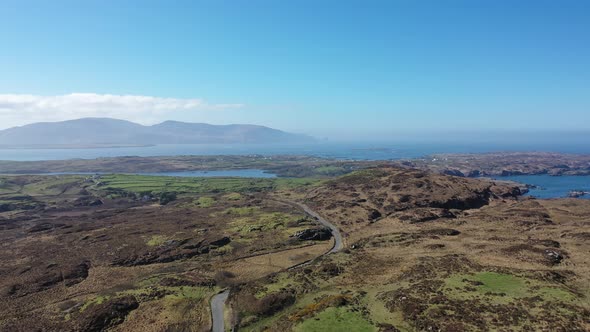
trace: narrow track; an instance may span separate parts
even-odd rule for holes
[[[325,227],[329,228],[334,238],[334,246],[327,252],[309,261],[297,264],[287,269],[291,269],[306,265],[318,258],[333,253],[335,253],[343,249],[344,245],[342,237],[340,232],[336,226],[325,219],[306,205],[298,202],[285,200],[275,200],[281,203],[293,206],[301,209],[308,215],[312,217]],[[225,332],[224,315],[225,304],[231,291],[227,289],[220,293],[219,293],[212,297],[211,302],[212,332]]]
[[[225,303],[229,296],[230,292],[229,290],[224,290],[224,291],[214,296],[211,301],[212,325],[212,332],[225,332],[224,321],[224,311]]]

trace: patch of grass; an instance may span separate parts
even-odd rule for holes
[[[27,184],[22,187],[21,192],[28,195],[35,196],[55,196],[65,192],[70,188],[77,188],[79,189],[78,185],[84,178],[80,176],[66,175],[60,175],[58,176],[52,176],[44,177],[38,181],[35,181]]]
[[[99,295],[85,302],[80,308],[80,312],[82,312],[92,305],[96,305],[101,304],[111,298],[109,297],[111,296],[103,295]]]
[[[404,321],[402,313],[399,311],[391,312],[386,306],[383,300],[379,299],[378,294],[387,291],[392,291],[402,286],[403,283],[396,283],[394,284],[383,285],[378,288],[372,288],[368,289],[366,294],[362,300],[370,314],[371,320],[374,322],[390,324],[394,326],[399,330],[403,332],[415,330]]]
[[[377,328],[366,320],[362,315],[356,312],[353,312],[343,307],[330,307],[315,315],[315,317],[308,319],[294,327],[294,331],[299,332],[334,332],[347,331],[370,332],[377,331]]]
[[[217,202],[214,197],[206,196],[202,196],[197,199],[177,205],[181,208],[208,208],[214,206]]]
[[[454,289],[463,289],[470,286],[476,289],[477,292],[483,294],[489,293],[498,294],[506,294],[507,296],[520,297],[527,295],[527,286],[522,278],[508,274],[505,274],[493,272],[480,272],[473,275],[456,275],[451,277],[446,280],[447,287]]]
[[[0,178],[0,194],[9,194],[18,192],[20,188],[17,184],[11,183],[5,178]]]
[[[310,178],[278,178],[272,180],[275,184],[274,189],[281,190],[296,189],[294,188],[303,187],[316,186],[321,184],[325,182],[325,180],[316,179]]]
[[[169,240],[169,238],[165,236],[161,235],[154,235],[145,243],[149,246],[159,246],[163,244],[167,241]]]
[[[176,192],[180,194],[187,193],[195,193],[199,194],[214,193],[233,193],[254,192],[271,191],[277,189],[289,189],[304,186],[311,185],[318,182],[318,180],[310,179],[294,179],[280,178],[276,179],[260,178],[216,178],[194,177],[178,177],[156,176],[116,174],[114,175],[105,175],[101,177],[101,188],[107,190],[122,190],[130,192]]]
[[[197,201],[197,206],[201,208],[207,208],[213,206],[215,203],[216,202],[214,198],[206,196],[203,196],[198,198]]]
[[[231,201],[236,201],[242,199],[243,196],[240,193],[234,192],[226,195],[224,195],[224,198]]]
[[[231,254],[235,248],[230,245],[226,245],[221,247],[213,249],[213,253],[214,252],[222,254]]]
[[[555,286],[548,285],[536,280],[504,273],[490,272],[480,272],[472,275],[466,274],[460,274],[449,277],[445,281],[445,286],[447,295],[457,298],[467,298],[476,295],[482,295],[487,297],[495,302],[506,303],[516,299],[529,297],[540,296],[546,301],[552,301],[575,302],[577,298],[576,295],[565,289]]]
[[[178,300],[183,299],[198,300],[203,299],[209,295],[218,291],[218,287],[198,286],[162,286],[158,283],[164,278],[177,278],[173,275],[167,274],[162,274],[158,275],[154,275],[142,280],[136,284],[137,288],[130,289],[117,293],[117,295],[132,295],[139,297],[153,293],[155,291],[162,291],[167,294],[162,298],[169,300]]]
[[[185,299],[198,300],[204,299],[211,291],[211,287],[197,287],[181,286],[179,287],[165,287],[163,288],[169,291],[172,291],[173,293],[165,296],[164,299],[171,300]]]
[[[547,299],[552,299],[561,301],[566,302],[573,302],[577,301],[578,297],[574,294],[564,289],[557,287],[541,287],[537,292],[542,296]]]
[[[274,282],[269,284],[265,284],[265,289],[258,292],[255,295],[256,298],[260,299],[270,294],[277,292],[286,287],[295,283],[294,279],[289,277],[289,273],[280,273],[274,277]]]
[[[242,234],[246,234],[258,231],[267,231],[282,228],[286,228],[288,223],[291,221],[297,220],[301,216],[292,215],[279,212],[267,213],[258,212],[260,213],[252,214],[247,217],[237,218],[232,221],[232,229]],[[245,213],[239,214],[238,212],[237,216],[242,216],[246,215]]]

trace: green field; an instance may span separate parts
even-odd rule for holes
[[[294,331],[299,332],[336,332],[345,331],[368,332],[372,332],[377,331],[377,328],[364,319],[358,312],[354,312],[342,307],[331,307],[324,310],[313,317],[304,321],[295,327]]]
[[[321,180],[313,179],[292,179],[284,178],[272,179],[238,178],[174,177],[160,176],[130,175],[120,175],[105,175],[100,178],[101,185],[98,187],[102,189],[121,190],[132,192],[164,192],[191,193],[203,194],[206,193],[235,193],[252,192],[259,192],[293,188],[301,186],[309,186],[317,183]]]
[[[565,289],[529,278],[508,274],[493,272],[479,272],[474,274],[458,274],[450,277],[445,280],[446,288],[446,293],[451,297],[463,299],[478,296],[492,300],[493,302],[506,303],[521,298],[532,297],[536,295],[540,296],[544,301],[553,301],[555,300],[567,302],[571,301],[575,299],[575,295]]]

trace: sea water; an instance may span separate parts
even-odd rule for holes
[[[574,190],[578,190],[590,192],[590,176],[561,176],[539,175],[522,175],[520,176],[507,176],[499,177],[497,179],[513,181],[534,186],[527,195],[539,198],[558,198],[567,197],[569,192]],[[586,195],[579,198],[585,198],[590,199],[590,195]]]
[[[321,142],[321,143],[301,145],[273,144],[192,144],[158,145],[143,147],[120,147],[81,149],[6,149],[0,148],[0,160],[30,161],[41,160],[90,159],[105,157],[138,156],[142,157],[153,156],[200,155],[305,155],[328,158],[351,160],[387,160],[417,158],[432,154],[445,153],[476,153],[514,151],[540,151],[570,153],[590,153],[590,144],[542,144],[506,143],[502,144],[482,143],[477,144],[465,143],[360,143],[339,143]]]

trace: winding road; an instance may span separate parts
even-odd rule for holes
[[[325,227],[329,228],[334,238],[334,244],[333,248],[322,256],[342,250],[344,245],[341,234],[339,230],[336,226],[325,219],[306,205],[305,204],[292,201],[280,201],[287,204],[296,206],[304,210],[306,214],[314,218]]]
[[[229,296],[230,290],[226,290],[214,296],[211,301],[212,325],[212,332],[225,332],[224,321],[224,309],[225,303]]]
[[[340,232],[336,226],[325,219],[306,205],[295,201],[277,200],[279,202],[300,208],[308,215],[316,219],[319,223],[328,228],[329,228],[334,238],[334,245],[331,250],[318,257],[320,257],[343,250],[344,245],[343,240]],[[225,332],[224,319],[224,315],[225,303],[229,297],[230,291],[225,289],[223,292],[219,293],[212,297],[211,302],[212,328],[212,332]],[[314,260],[302,263],[301,263],[291,267],[290,269],[308,264]]]

